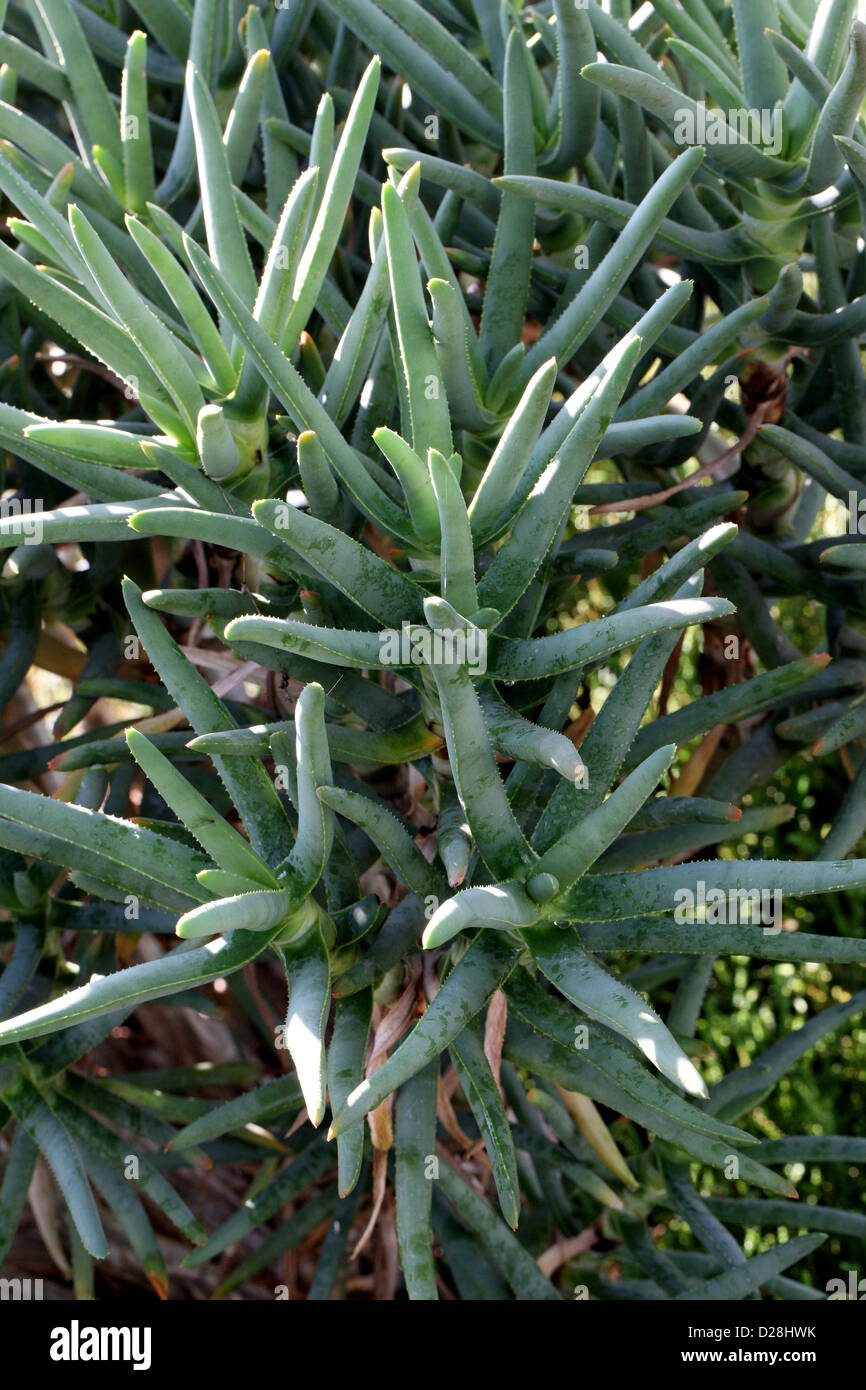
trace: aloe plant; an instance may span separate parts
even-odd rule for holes
[[[748,489],[744,532],[712,569],[720,589],[737,599],[743,630],[763,662],[778,664],[795,654],[766,611],[767,602],[807,591],[847,618],[832,619],[827,639],[846,662],[858,660],[862,621],[856,589],[822,566],[806,541],[828,494],[851,507],[850,540],[858,537],[863,386],[858,347],[863,318],[856,246],[863,178],[861,105],[866,79],[863,31],[848,0],[817,6],[811,25],[785,6],[662,4],[630,26],[628,4],[604,9],[592,1],[575,16],[566,5],[535,13],[511,43],[532,35],[524,122],[534,130],[535,149],[507,150],[499,203],[482,179],[468,177],[459,154],[398,147],[386,152],[394,167],[405,170],[417,156],[432,188],[459,204],[511,228],[520,198],[535,203],[541,251],[518,274],[499,235],[493,257],[458,240],[458,262],[486,275],[491,292],[498,291],[497,257],[513,296],[530,276],[530,304],[548,329],[526,355],[528,365],[540,365],[546,347],[565,359],[585,341],[588,306],[604,293],[608,318],[620,330],[630,327],[661,286],[657,269],[646,262],[626,290],[609,276],[587,281],[587,257],[601,255],[638,205],[687,147],[706,143],[706,158],[656,229],[653,246],[680,275],[697,280],[687,325],[673,325],[658,340],[658,351],[673,360],[644,389],[659,406],[680,390],[701,426],[697,437],[658,443],[646,426],[638,432],[640,453],[627,447],[636,417],[628,401],[617,411],[625,445],[617,460],[630,489],[598,501],[605,510],[635,511],[631,529],[639,531],[643,509],[672,500],[684,506],[703,477],[731,478]],[[402,77],[425,92],[430,76],[417,49],[436,25],[417,4],[341,7],[345,21],[370,42],[374,32]],[[505,83],[504,40],[487,7],[462,13],[464,40],[476,56],[486,52],[492,76]],[[453,97],[446,110],[467,141],[480,139],[479,125]],[[862,675],[854,665],[839,670],[859,701]],[[559,135],[564,129],[581,131],[565,149]],[[498,152],[505,136],[486,135]],[[501,98],[488,92],[493,115]],[[702,467],[680,472],[695,457]],[[397,22],[412,36],[398,39]]]
[[[82,1283],[107,1246],[90,1183],[113,1213],[159,1294],[168,1280],[136,1183],[192,1243],[187,1268],[212,1260],[301,1200],[219,1284],[224,1297],[330,1220],[309,1297],[332,1297],[356,1212],[393,1182],[402,1275],[410,1299],[434,1299],[445,1275],[462,1298],[560,1299],[576,1280],[593,1295],[708,1299],[815,1296],[790,1270],[830,1232],[862,1236],[860,1215],[823,1207],[792,1217],[787,1163],[854,1152],[845,1136],[761,1142],[738,1125],[809,1047],[863,1010],[862,992],[824,1011],[708,1091],[695,1031],[716,955],[859,964],[860,939],[780,930],[777,901],[865,886],[866,860],[847,858],[863,828],[856,781],[817,860],[743,858],[735,848],[791,811],[737,804],[819,730],[828,750],[860,735],[855,586],[820,563],[809,533],[823,493],[857,492],[852,393],[860,310],[839,303],[837,240],[859,209],[860,30],[844,68],[845,6],[824,6],[805,57],[803,33],[766,38],[749,6],[664,5],[632,36],[625,8],[354,0],[237,17],[229,5],[139,5],[133,34],[69,0],[10,5],[0,56],[23,80],[0,106],[0,188],[17,213],[0,253],[7,303],[30,334],[0,426],[23,500],[46,478],[47,507],[0,517],[14,620],[0,670],[6,700],[30,667],[50,604],[89,642],[49,744],[0,754],[0,842],[11,882],[2,899],[16,942],[0,977],[0,1122],[14,1133],[0,1196],[0,1251],[9,1249],[40,1151],[67,1204]],[[133,1010],[226,980],[246,1008],[245,969],[255,962],[285,975],[286,1014],[270,1050],[287,1050],[293,1070],[258,1086],[243,1069],[88,1078],[75,1064]],[[765,668],[661,714],[654,697],[685,640],[735,619]],[[665,134],[672,109],[741,96],[744,105],[781,102],[786,142],[777,157],[741,141],[679,151]],[[208,1236],[160,1169],[255,1159],[267,1155],[246,1201]],[[796,591],[850,616],[833,656],[794,649],[768,612],[767,599]],[[76,414],[37,390],[30,364],[45,333],[91,370]],[[592,1225],[623,1254],[622,1289],[591,1252],[559,1258],[561,1241]],[[650,1213],[675,1212],[705,1251],[688,1263],[654,1244]],[[748,1259],[736,1227],[763,1223],[815,1230]],[[151,714],[107,727],[86,723],[95,701],[134,696]],[[31,87],[68,113],[76,149],[27,112]],[[689,757],[695,741],[761,716],[765,723],[707,759]],[[116,935],[155,933],[148,959],[116,969]],[[286,708],[241,690],[245,678],[298,691]],[[756,498],[732,486],[731,460],[774,485]],[[676,989],[665,1019],[646,998],[656,971]],[[816,314],[797,261],[812,253],[824,298]],[[86,555],[88,579],[68,578],[56,546]],[[207,1083],[248,1088],[218,1103],[185,1093]],[[564,621],[589,595],[610,586],[597,617]],[[703,1198],[698,1173],[712,1167],[731,1196]],[[598,708],[578,740],[571,711],[592,694]],[[634,513],[631,521],[584,524],[588,508]],[[470,1147],[482,1139],[491,1178],[480,1185]],[[724,400],[747,352],[742,407]],[[410,814],[382,769],[417,789]],[[223,664],[197,664],[190,627]],[[131,815],[129,786],[141,774],[142,814]],[[781,378],[800,344],[787,410]],[[826,556],[858,566],[856,545]],[[94,405],[117,387],[111,419]]]

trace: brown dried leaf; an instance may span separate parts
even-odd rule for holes
[[[537,1264],[542,1273],[551,1278],[555,1271],[569,1260],[596,1244],[599,1238],[598,1232],[590,1226],[573,1237],[555,1243],[546,1249],[537,1260]]]
[[[373,1206],[370,1218],[362,1234],[351,1255],[352,1260],[357,1259],[369,1242],[375,1229],[385,1196],[387,1171],[387,1155],[385,1151],[378,1150],[374,1153],[373,1162]]]
[[[501,1092],[500,1072],[507,1016],[507,1001],[504,993],[500,988],[491,997],[486,1015],[484,1038],[484,1052],[497,1085]]]

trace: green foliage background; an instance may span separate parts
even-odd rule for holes
[[[652,7],[501,0],[109,0],[0,0],[0,448],[2,452],[0,730],[0,1257],[15,1252],[28,1197],[78,1298],[99,1288],[109,1215],[160,1297],[176,1265],[220,1297],[267,1284],[284,1253],[298,1251],[309,1298],[385,1290],[383,1297],[556,1300],[586,1282],[595,1298],[823,1297],[829,1279],[860,1268],[866,1217],[862,1164],[837,1156],[866,1153],[862,960],[866,920],[866,552],[850,522],[866,492],[866,122],[866,32],[849,0],[657,0]],[[768,944],[753,923],[727,924],[771,959],[733,954],[725,930],[697,923],[707,956],[690,956],[673,905],[703,879],[784,891],[789,935]],[[784,143],[773,155],[741,135],[683,150],[675,116],[698,101],[783,110]],[[177,1043],[176,1016],[192,1008],[212,1024],[202,1070]],[[783,1168],[776,1143],[827,1136],[835,1161]],[[483,639],[490,667],[439,655],[433,638],[454,631]],[[426,645],[412,662],[384,655],[383,636],[406,622]],[[190,1195],[208,1163],[222,1207],[205,1210]],[[139,1189],[119,1169],[141,1138]],[[381,1242],[355,1267],[348,1234]],[[45,510],[35,546],[17,509]],[[717,648],[728,631],[743,644],[726,667]],[[426,1169],[438,1140],[444,1161],[435,1188]],[[572,1041],[587,1018],[594,1052]],[[801,1054],[826,1021],[844,1024]],[[168,1270],[156,1233],[176,1240]]]

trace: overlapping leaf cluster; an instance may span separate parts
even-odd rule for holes
[[[826,1009],[707,1093],[694,1034],[716,954],[835,964],[862,960],[861,940],[675,915],[684,894],[823,894],[866,884],[866,860],[848,859],[866,825],[862,563],[856,525],[832,546],[813,537],[829,496],[859,515],[866,441],[863,369],[866,55],[852,0],[776,7],[775,0],[657,0],[651,10],[482,0],[304,0],[278,9],[184,0],[101,9],[71,0],[8,4],[0,46],[0,185],[9,211],[0,253],[4,345],[0,440],[6,453],[1,690],[7,706],[34,665],[72,679],[49,744],[0,753],[5,958],[0,979],[0,1123],[10,1140],[0,1199],[0,1253],[10,1249],[40,1152],[64,1195],[76,1270],[107,1254],[98,1191],[160,1294],[168,1281],[147,1208],[154,1204],[195,1247],[185,1264],[206,1262],[299,1201],[219,1288],[226,1295],[330,1221],[309,1296],[328,1299],[344,1279],[352,1221],[394,1190],[403,1281],[410,1298],[436,1298],[441,1279],[463,1298],[559,1299],[578,1281],[594,1295],[708,1299],[824,1296],[785,1274],[829,1232],[862,1236],[863,1215],[796,1205],[784,1164],[863,1159],[863,1139],[804,1135],[764,1144],[736,1125],[816,1041],[863,1010],[864,992]],[[137,1008],[228,979],[241,995],[247,965],[277,958],[286,972],[288,1075],[261,1085],[232,1064],[94,1079],[78,1063]],[[816,736],[821,753],[847,748],[852,785],[816,861],[741,858],[732,847],[788,812],[738,804]],[[287,1152],[223,1226],[206,1234],[163,1170],[260,1159]],[[649,720],[687,631],[706,624],[751,652],[713,693]],[[679,136],[703,108],[775,111],[783,139],[772,155],[733,128],[706,149]],[[826,614],[827,643],[801,653],[771,614],[773,601],[806,598]],[[631,653],[576,745],[572,714],[615,654]],[[685,1221],[704,1253],[659,1250],[648,1223],[658,1209]],[[811,1230],[746,1259],[737,1224]],[[641,992],[652,956],[677,990],[664,1021]],[[91,718],[99,700],[132,699],[151,714],[106,726]],[[610,597],[602,617],[570,622],[590,584]],[[118,969],[118,942],[148,933],[141,961]],[[698,1176],[713,1167],[732,1195],[704,1199]],[[243,1088],[223,1104],[186,1093],[217,1084]],[[590,1245],[617,1251],[618,1283]]]

